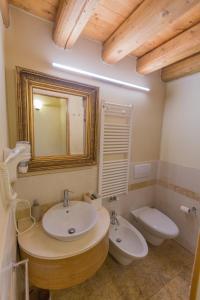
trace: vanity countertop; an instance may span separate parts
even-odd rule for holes
[[[78,255],[85,252],[93,247],[101,241],[108,231],[110,223],[110,217],[108,211],[103,207],[97,211],[98,217],[97,223],[94,228],[80,238],[69,242],[57,240],[51,237],[45,233],[42,227],[41,223],[36,224],[32,229],[18,236],[18,240],[20,248],[25,252],[30,255],[42,259],[49,259],[47,260],[61,259]]]

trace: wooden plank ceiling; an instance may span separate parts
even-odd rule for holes
[[[199,59],[200,49],[200,0],[92,0],[10,0],[9,3],[44,19],[51,21],[55,23],[53,37],[55,43],[64,48],[71,48],[75,43],[80,35],[101,42],[103,45],[102,57],[106,63],[116,63],[128,55],[133,55],[137,57],[137,71],[142,74],[148,74],[157,70],[162,69],[162,79],[167,81],[179,77],[199,71],[199,62],[193,63]],[[180,60],[180,64],[176,65]]]

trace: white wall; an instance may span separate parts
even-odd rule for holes
[[[169,187],[158,186],[157,191],[157,206],[172,218],[180,228],[180,234],[177,239],[182,245],[194,253],[200,226],[200,202],[198,196],[200,200],[200,72],[191,76],[189,76],[167,83],[166,88],[166,95],[161,144],[161,160],[159,170],[159,178],[165,181],[166,184],[170,184]],[[189,207],[195,206],[197,209],[197,216],[186,215],[179,210],[181,205]],[[197,199],[193,199],[195,196]]]
[[[15,260],[16,254],[16,244],[15,233],[13,225],[12,215],[10,209],[6,209],[3,205],[1,192],[0,195],[0,299],[3,300],[8,300],[6,299],[15,300],[15,295],[11,293],[14,292],[11,288],[11,262]],[[7,122],[6,105],[5,82],[5,77],[4,54],[4,28],[2,22],[1,15],[0,17],[0,163],[3,159],[3,149],[8,146],[7,143]]]
[[[200,169],[200,137],[199,139],[200,131],[200,72],[191,76],[189,76],[170,82],[166,84],[166,101],[163,122],[161,152],[161,160],[188,167]]]
[[[104,63],[101,58],[101,53],[102,49],[100,44],[79,38],[79,40],[73,49],[69,50],[64,50],[56,46],[52,40],[52,24],[41,20],[27,14],[12,7],[11,12],[11,26],[8,30],[6,36],[6,70],[8,83],[9,121],[11,132],[11,144],[15,143],[16,120],[15,86],[15,66],[17,65],[79,82],[88,83],[100,87],[100,99],[122,103],[130,103],[134,105],[133,143],[132,152],[132,161],[136,162],[157,160],[159,157],[161,128],[164,98],[164,85],[161,81],[159,72],[148,76],[139,75],[135,70],[135,59],[131,57],[127,57],[116,65],[108,65]],[[20,178],[16,184],[16,188],[20,196],[31,200],[36,197],[42,202],[47,202],[52,198],[57,201],[62,199],[62,191],[67,187],[74,191],[74,197],[79,196],[84,192],[96,190],[97,184],[97,167],[89,168],[75,169],[52,174]],[[54,69],[50,63],[55,62],[61,63],[93,72],[138,84],[143,86],[147,86],[151,88],[151,93],[145,93],[127,89],[78,76]],[[48,186],[48,190],[45,194],[44,189],[48,184],[49,181],[55,183]],[[81,175],[81,186],[77,179]]]

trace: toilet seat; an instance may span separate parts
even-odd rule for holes
[[[142,208],[132,211],[132,213],[136,218],[140,220],[141,224],[148,230],[148,227],[152,231],[159,235],[163,236],[161,237],[173,238],[177,236],[179,232],[179,230],[175,223],[168,217],[157,209],[148,207],[142,207]]]

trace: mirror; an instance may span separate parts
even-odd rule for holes
[[[85,143],[84,139],[85,133],[85,104],[84,97],[67,94],[57,93],[53,93],[45,90],[33,89],[34,122],[34,133],[35,155],[36,157],[41,156],[56,155],[83,155],[85,152]]]
[[[98,88],[64,80],[59,78],[28,70],[17,67],[18,88],[18,138],[21,140],[27,140],[31,142],[32,156],[29,168],[31,171],[87,165],[96,164],[97,130]]]

